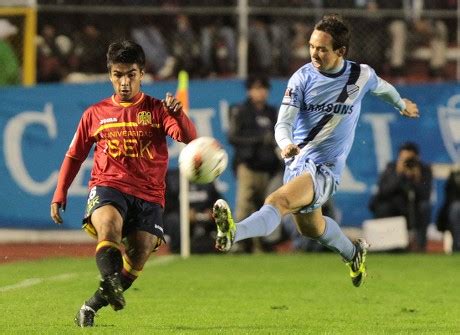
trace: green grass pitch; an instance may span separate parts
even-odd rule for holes
[[[94,259],[53,259],[0,265],[0,334],[238,334],[460,334],[460,256],[401,254],[368,254],[368,278],[361,288],[353,288],[345,266],[338,256],[331,253],[276,255],[267,254],[247,256],[229,255],[193,256],[186,260],[173,256],[152,257],[138,280],[125,295],[128,304],[124,310],[115,312],[108,308],[101,310],[95,320],[96,328],[80,329],[73,324],[73,317],[83,302],[97,287],[98,277]]]

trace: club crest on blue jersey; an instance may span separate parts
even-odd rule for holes
[[[284,94],[282,101],[283,104],[290,104],[291,100],[291,96],[292,88],[287,88]]]
[[[297,106],[298,102],[298,94],[296,90],[299,88],[292,88],[288,87],[285,92],[283,97],[282,104],[285,104]]]

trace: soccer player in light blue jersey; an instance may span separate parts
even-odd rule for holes
[[[416,104],[407,99],[403,99],[392,85],[380,78],[370,66],[346,60],[350,36],[348,28],[337,15],[328,15],[317,23],[309,41],[311,61],[296,71],[289,80],[279,112],[275,132],[275,137],[286,165],[283,185],[266,198],[264,206],[247,218],[235,224],[228,204],[220,199],[214,204],[213,213],[218,230],[215,248],[227,252],[236,241],[252,237],[269,235],[280,223],[284,215],[293,214],[299,232],[303,235],[316,240],[333,251],[339,253],[350,269],[350,275],[354,286],[360,286],[366,274],[365,259],[368,245],[364,239],[358,239],[353,242],[345,235],[334,220],[322,215],[321,206],[336,192],[345,163],[353,142],[363,97],[370,92],[392,105],[404,116],[414,118],[420,116]]]

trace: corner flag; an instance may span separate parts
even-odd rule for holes
[[[180,189],[179,193],[180,209],[180,228],[181,250],[181,256],[187,259],[190,255],[191,250],[190,245],[190,219],[189,214],[190,210],[189,193],[189,183],[187,178],[180,173]],[[181,102],[184,113],[189,114],[189,96],[188,92],[189,80],[188,72],[181,70],[178,75],[178,85],[176,93],[176,98]]]
[[[187,72],[183,70],[181,70],[178,75],[178,85],[176,93],[176,97],[182,104],[184,112],[188,115],[189,111],[189,96],[188,92],[189,82],[189,76]]]

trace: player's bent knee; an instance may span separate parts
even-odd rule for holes
[[[315,239],[322,235],[324,232],[325,223],[321,213],[317,211],[316,213],[304,214],[294,214],[294,220],[296,224],[298,230],[300,234],[306,237]]]
[[[106,240],[115,242],[116,243],[121,243],[121,232],[114,230],[105,229],[103,230],[97,231],[97,234],[96,234],[98,242],[106,241]]]
[[[265,204],[268,204],[278,209],[281,215],[285,215],[285,214],[290,212],[290,203],[288,198],[282,194],[278,193],[279,192],[275,192],[271,194],[266,198]]]
[[[139,268],[143,267],[144,263],[147,261],[150,256],[152,252],[152,246],[148,246],[146,247],[137,247],[130,250],[126,253],[129,255],[129,258],[132,262],[133,267]]]
[[[320,228],[313,225],[308,225],[310,226],[297,226],[297,228],[300,234],[303,236],[310,238],[315,239],[322,235],[322,231],[323,232]]]

